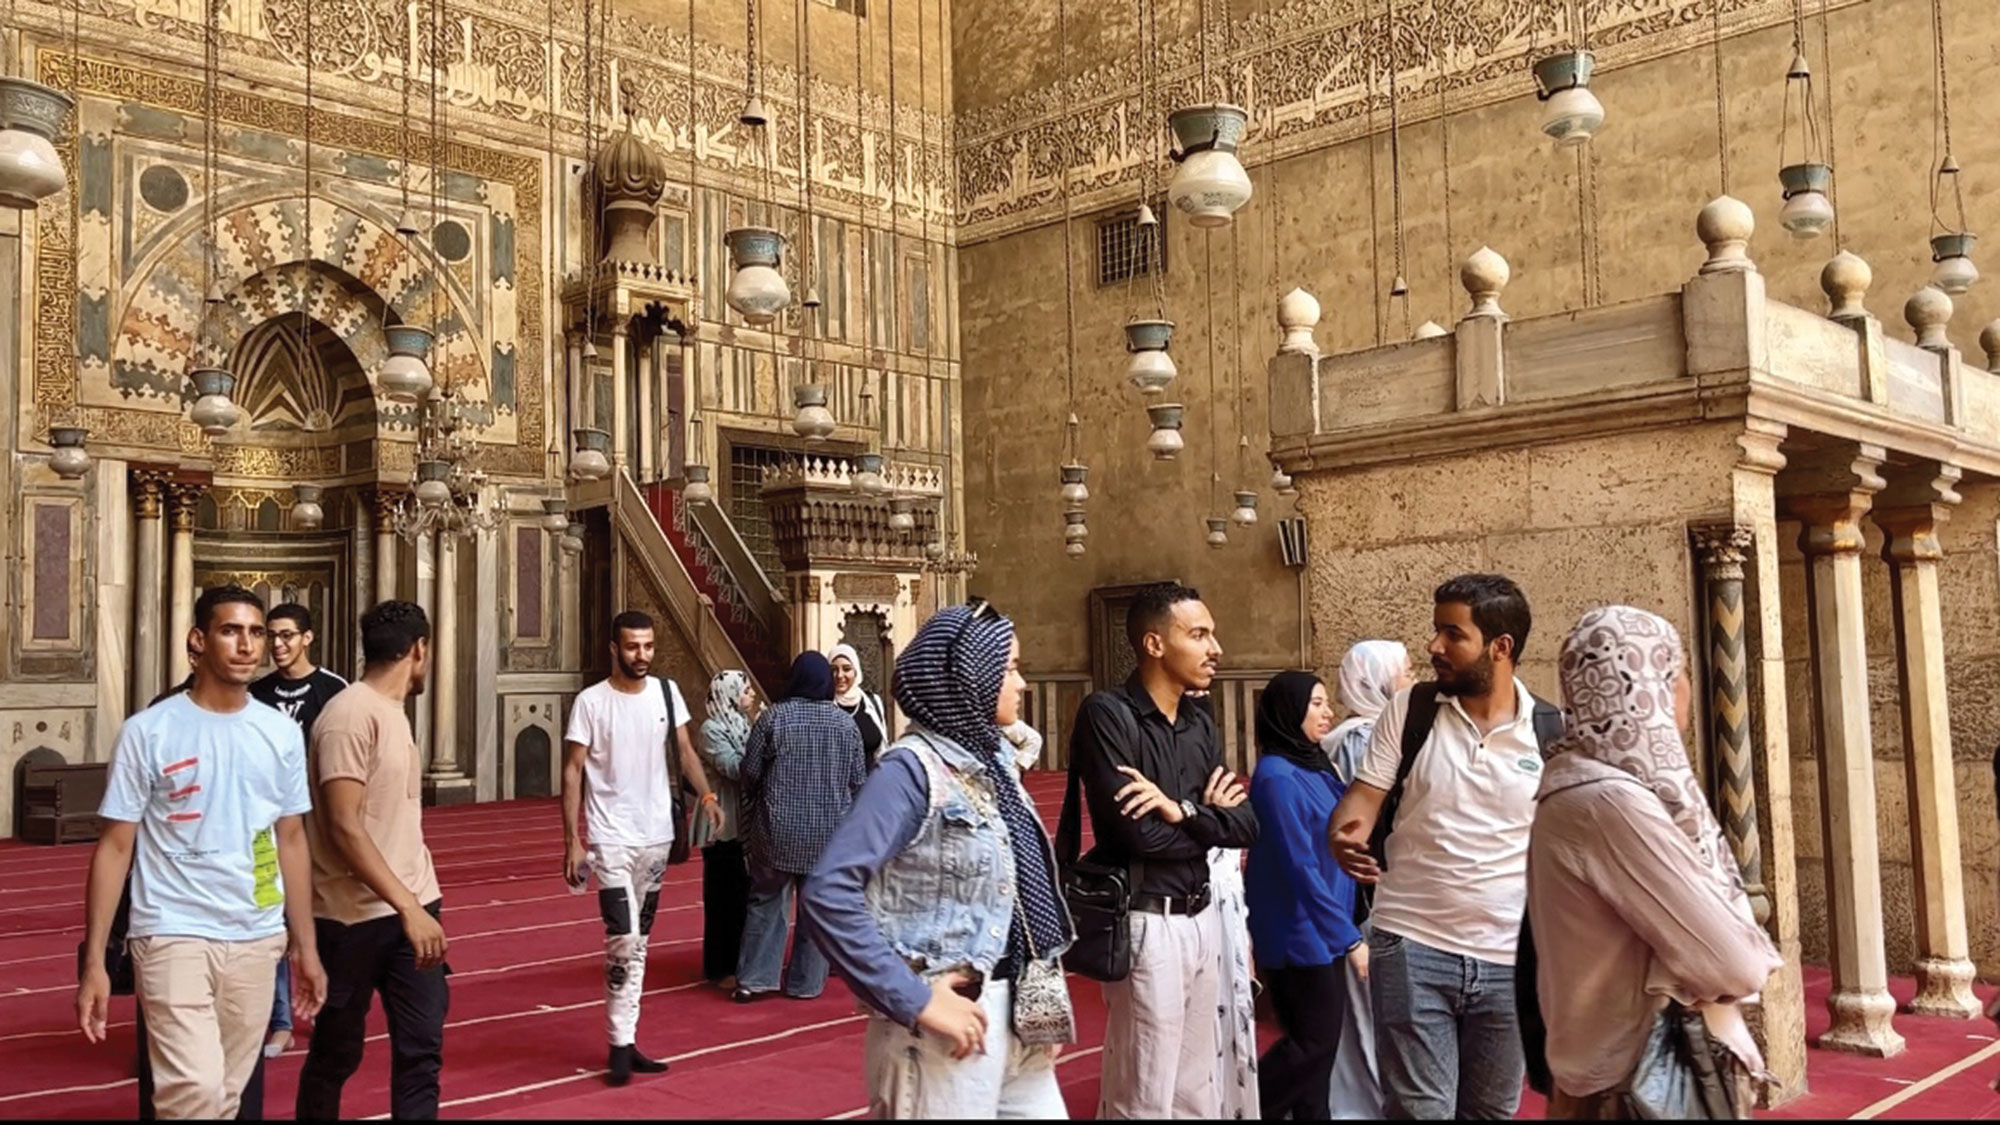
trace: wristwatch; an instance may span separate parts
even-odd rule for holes
[[[1198,812],[1198,807],[1192,800],[1186,799],[1180,800],[1180,807],[1185,819],[1191,819],[1195,818]]]

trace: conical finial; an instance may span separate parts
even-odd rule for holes
[[[1314,330],[1321,319],[1321,306],[1317,299],[1302,289],[1296,287],[1281,298],[1277,307],[1277,322],[1286,335],[1278,348],[1281,353],[1296,353],[1317,354],[1318,350],[1313,337]]]

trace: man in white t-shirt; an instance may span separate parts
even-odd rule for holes
[[[195,665],[193,685],[128,719],[114,748],[100,811],[105,826],[92,857],[87,888],[84,959],[75,1003],[80,1027],[92,1043],[104,1040],[108,1013],[107,939],[129,872],[131,905],[126,941],[149,1037],[154,1109],[160,1119],[232,1118],[260,1055],[273,999],[276,966],[289,947],[297,981],[294,1008],[303,1017],[317,1012],[326,990],[311,914],[310,865],[302,817],[310,808],[302,735],[291,719],[250,698],[247,689],[263,659],[265,624],[262,602],[238,586],[207,589],[196,603],[187,644]]]
[[[1332,814],[1332,847],[1342,866],[1359,881],[1375,884],[1369,974],[1380,1078],[1388,1117],[1421,1119],[1511,1119],[1518,1106],[1525,1064],[1515,1009],[1514,960],[1526,895],[1526,855],[1543,758],[1537,728],[1560,720],[1514,677],[1532,623],[1527,601],[1513,581],[1498,575],[1465,575],[1448,581],[1434,593],[1434,637],[1428,649],[1437,681],[1404,690],[1381,712],[1354,783]],[[1429,733],[1405,763],[1405,725],[1428,720]],[[1379,864],[1370,843],[1380,816],[1390,825]]]
[[[566,881],[581,888],[592,869],[598,875],[600,908],[606,928],[606,992],[609,1057],[606,1081],[615,1086],[627,1083],[632,1072],[663,1073],[668,1065],[642,1054],[634,1043],[642,993],[648,939],[674,835],[673,794],[682,779],[693,787],[712,828],[721,828],[722,812],[686,732],[690,716],[677,683],[650,676],[655,644],[653,620],[643,612],[625,611],[612,621],[613,670],[609,678],[585,689],[574,701],[565,740],[563,791]],[[589,846],[585,847],[579,833],[579,813],[587,820]],[[668,754],[677,743],[679,778],[670,767]]]

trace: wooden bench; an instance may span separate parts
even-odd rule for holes
[[[25,842],[51,844],[95,841],[102,831],[98,810],[107,785],[108,763],[29,765],[22,772],[17,798],[21,804],[20,837]]]

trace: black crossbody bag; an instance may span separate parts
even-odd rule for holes
[[[1072,753],[1055,845],[1061,888],[1075,927],[1075,940],[1061,958],[1065,969],[1100,982],[1124,981],[1131,973],[1130,907],[1132,894],[1145,868],[1142,860],[1118,867],[1080,859],[1083,804],[1081,778]],[[1132,723],[1132,744],[1137,742],[1136,722]]]

